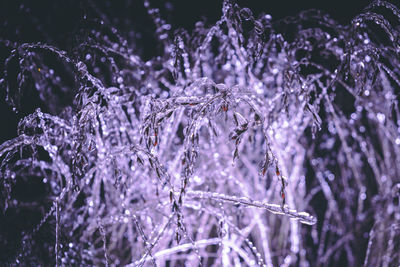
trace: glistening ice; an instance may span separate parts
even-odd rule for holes
[[[214,24],[201,19],[189,30],[171,25],[167,20],[171,4],[161,7],[151,1],[143,0],[142,7],[150,24],[142,28],[128,20],[135,30],[128,33],[120,21],[107,16],[106,8],[91,1],[83,4],[81,18],[68,49],[61,48],[36,18],[32,23],[44,40],[40,42],[22,42],[13,35],[1,37],[0,89],[8,110],[19,120],[15,136],[0,145],[0,262],[7,266],[351,266],[398,266],[400,262],[400,117],[399,106],[400,74],[400,10],[396,5],[380,0],[372,2],[347,25],[339,24],[327,14],[316,10],[303,11],[292,17],[275,19],[266,13],[255,13],[231,0],[222,1],[222,15]],[[145,38],[149,38],[149,28],[157,46],[157,55],[146,55]],[[17,8],[30,15],[29,3]]]

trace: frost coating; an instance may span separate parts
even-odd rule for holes
[[[155,35],[162,49],[161,55],[145,61],[116,29],[101,21],[90,21],[80,42],[70,54],[46,43],[20,44],[2,40],[1,44],[10,50],[0,82],[11,108],[19,113],[28,90],[36,92],[47,112],[40,109],[22,118],[18,126],[18,137],[0,144],[0,196],[2,212],[19,211],[27,207],[40,213],[40,221],[22,233],[17,251],[7,259],[12,265],[28,262],[48,264],[38,253],[45,251],[50,254],[54,265],[122,266],[169,265],[178,266],[287,265],[325,265],[343,263],[350,265],[383,266],[399,263],[399,233],[400,115],[398,107],[399,85],[399,9],[388,3],[376,0],[348,25],[343,26],[318,11],[305,11],[294,17],[276,21],[266,14],[255,17],[249,8],[242,8],[230,1],[223,2],[221,19],[211,26],[199,21],[191,33],[171,28],[149,1],[143,2],[156,27]],[[21,184],[39,180],[45,192],[40,200],[30,201],[15,199],[13,192]],[[39,236],[42,231],[55,236],[51,242],[41,242]],[[379,12],[382,8],[395,17],[389,21]],[[73,87],[68,81],[71,76],[74,80]]]

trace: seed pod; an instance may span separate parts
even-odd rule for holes
[[[154,168],[153,162],[151,158],[148,159],[152,169],[153,168]]]
[[[181,239],[181,237],[178,231],[176,233],[176,240],[177,244],[179,244]]]
[[[262,175],[264,176],[267,170],[267,168],[265,166],[262,171]]]
[[[188,180],[187,176],[184,180],[184,185],[183,189],[187,189],[186,188]]]
[[[233,158],[233,162],[237,159],[239,155],[238,153],[238,149],[237,146],[234,152]]]

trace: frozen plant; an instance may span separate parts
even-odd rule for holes
[[[315,10],[304,11],[293,17],[277,20],[264,13],[257,15],[229,0],[223,1],[221,18],[212,26],[200,20],[191,32],[174,28],[161,16],[161,10],[144,0],[144,6],[155,27],[154,35],[160,48],[159,54],[146,60],[138,47],[140,36],[128,38],[113,25],[99,6],[89,1],[97,16],[84,14],[72,48],[65,52],[51,43],[25,43],[4,39],[0,43],[7,55],[3,65],[0,84],[10,108],[21,118],[16,137],[0,145],[0,205],[4,227],[0,232],[1,261],[9,265],[110,266],[333,266],[341,264],[352,266],[397,266],[400,262],[400,177],[400,115],[398,106],[400,83],[400,9],[386,1],[374,1],[348,25],[341,25],[327,15]],[[29,224],[24,224],[19,235],[11,237],[5,232],[22,214],[33,214]],[[22,111],[33,95],[41,108],[27,114]]]

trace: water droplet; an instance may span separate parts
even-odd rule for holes
[[[377,113],[377,118],[380,123],[384,123],[385,119],[385,115],[382,113]]]

